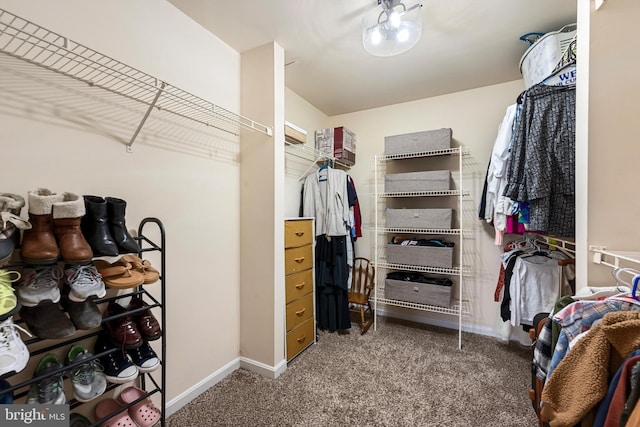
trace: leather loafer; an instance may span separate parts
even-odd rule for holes
[[[137,312],[131,315],[144,339],[151,341],[159,339],[161,337],[162,333],[159,323],[152,313],[150,308]],[[132,297],[128,307],[131,310],[139,309],[150,306],[140,298],[141,297]]]
[[[110,302],[107,306],[105,313],[106,325],[111,339],[114,344],[125,349],[134,349],[142,345],[143,339],[136,325],[131,316],[125,308],[114,302]],[[119,317],[111,318],[119,315]]]

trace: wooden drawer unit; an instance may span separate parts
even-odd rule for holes
[[[285,222],[285,248],[290,248],[302,246],[313,243],[312,228],[312,224],[311,220],[293,220]]]
[[[313,265],[313,245],[307,245],[297,248],[285,249],[285,273],[286,275],[311,269]]]
[[[286,355],[288,362],[308,346],[315,342],[315,303],[314,280],[314,259],[313,255],[314,239],[313,219],[309,218],[285,220],[285,249],[285,294],[286,304],[285,311]]]
[[[286,302],[288,303],[305,295],[313,292],[313,270],[309,269],[301,272],[288,275],[285,277],[286,295]]]
[[[290,360],[304,349],[315,341],[315,323],[314,319],[309,319],[296,328],[287,333],[286,337],[287,349],[287,360]]]
[[[301,298],[293,301],[287,304],[286,309],[286,328],[288,332],[307,320],[313,318],[313,292]]]

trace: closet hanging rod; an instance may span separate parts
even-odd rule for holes
[[[337,165],[347,168],[351,167],[350,166],[342,162],[334,157],[320,151],[308,145],[292,143],[285,141],[285,146],[293,149],[285,153],[307,160],[311,162],[309,166],[300,177],[299,181],[305,178],[309,171],[320,161],[325,159],[331,161],[334,166]]]
[[[634,251],[617,251],[609,250],[604,246],[598,246],[592,245],[588,247],[590,251],[594,252],[593,257],[593,263],[600,264],[613,268],[620,268],[625,262],[640,265],[640,252]]]
[[[273,135],[272,128],[228,110],[112,58],[0,8],[0,52],[7,55],[48,70],[85,83],[90,86],[102,89],[149,106],[148,114],[155,108],[237,136],[240,128],[261,132],[269,136]],[[139,128],[128,145],[132,145]]]

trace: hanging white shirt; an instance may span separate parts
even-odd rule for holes
[[[510,156],[510,146],[513,135],[513,127],[516,115],[517,108],[517,104],[513,104],[507,108],[494,143],[487,176],[487,190],[486,201],[485,218],[488,222],[493,219],[496,205],[506,184],[505,180],[506,178],[507,162]]]

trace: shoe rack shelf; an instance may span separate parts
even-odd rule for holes
[[[163,223],[158,218],[144,218],[139,225],[136,240],[140,248],[139,257],[148,252],[158,252],[160,256],[159,280],[160,292],[160,299],[153,296],[144,286],[155,287],[159,284],[141,285],[126,292],[120,292],[115,296],[95,300],[96,304],[100,305],[130,297],[137,296],[149,301],[147,306],[103,318],[102,323],[149,309],[159,308],[162,333],[160,340],[160,379],[155,379],[154,372],[140,373],[137,379],[146,394],[140,398],[123,406],[118,410],[100,419],[95,420],[92,426],[98,426],[115,415],[126,410],[146,398],[160,392],[160,408],[161,412],[160,425],[164,427],[166,422],[166,323],[165,302],[166,298],[165,251],[165,233]],[[75,343],[91,339],[100,334],[102,329],[100,326],[97,330],[76,332],[72,337],[60,340],[47,340],[35,336],[23,341],[30,351],[30,358],[32,358]],[[16,400],[25,397],[28,393],[29,386],[44,379],[65,374],[70,369],[105,356],[118,350],[117,348],[112,348],[106,351],[94,354],[89,358],[66,365],[59,369],[50,372],[18,383],[0,391],[0,396],[7,393],[13,393]],[[160,244],[148,238],[144,231],[147,224],[156,224],[159,232]],[[86,403],[70,398],[67,402],[71,410]],[[104,394],[122,385],[109,383]],[[0,379],[9,379],[18,373],[10,373],[3,375]],[[24,322],[18,319],[15,323],[20,324]],[[100,397],[89,402],[99,401]],[[52,342],[43,346],[38,344]],[[17,266],[17,264],[10,264],[7,266]],[[152,385],[147,384],[147,379]]]
[[[164,127],[163,132],[173,135],[185,123],[197,124],[196,133],[209,129],[238,137],[241,128],[256,131],[272,136],[272,129],[249,118],[239,115],[130,66],[0,8],[0,62],[4,71],[37,81],[47,80],[53,85],[67,89],[66,93],[80,95],[84,98],[101,98],[102,109],[119,102],[126,102],[127,114],[138,113],[139,121],[133,133],[126,144],[129,150],[152,113],[161,116],[164,122],[159,128]],[[169,122],[171,130],[166,129]],[[116,114],[109,114],[111,119]]]

